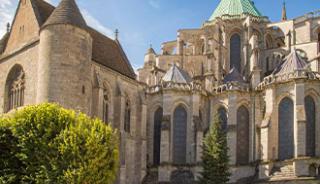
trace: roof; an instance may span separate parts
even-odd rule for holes
[[[47,20],[42,27],[49,26],[47,25],[62,24],[68,24],[81,28],[87,28],[87,25],[75,1],[76,0],[62,0],[60,3]]]
[[[218,17],[222,17],[224,15],[235,16],[237,15],[248,14],[259,17],[262,17],[262,15],[256,7],[255,8],[254,2],[251,1],[253,0],[221,0],[220,4],[218,6],[215,10],[211,17],[210,17],[209,21],[211,21]]]
[[[284,62],[277,67],[274,71],[273,74],[276,75],[281,75],[286,74],[299,70],[306,70],[308,66],[308,63],[303,59],[299,56],[298,52],[294,49],[293,49],[291,53],[285,58]]]
[[[156,53],[152,47],[150,47],[147,52],[147,54],[156,54]]]
[[[36,17],[40,26],[42,26],[52,13],[55,9],[55,7],[45,1],[41,0],[33,0],[32,3],[33,8],[35,12]]]
[[[97,31],[90,27],[89,26],[88,30],[93,40],[92,51],[92,60],[100,64],[108,67],[128,77],[135,79],[136,75],[133,69],[122,48],[118,40],[113,40],[109,38]]]
[[[92,60],[117,72],[130,78],[135,79],[136,75],[129,61],[118,40],[113,40],[93,29],[82,22],[82,16],[74,0],[62,0],[58,7],[56,8],[43,0],[31,0],[32,4],[34,10],[40,27],[44,25],[44,24],[48,25],[55,22],[57,23],[62,21],[69,24],[81,26],[86,26],[83,28],[88,31],[91,36],[93,40],[92,51]],[[5,47],[7,43],[8,35],[10,34],[6,34],[0,41],[0,55],[1,53],[1,47]],[[70,12],[65,12],[65,10],[72,11]],[[68,21],[72,21],[71,23]]]
[[[223,82],[223,83],[236,82],[245,83],[244,79],[243,77],[235,67],[233,67],[228,74],[224,77]]]
[[[183,70],[176,65],[174,64],[167,72],[163,77],[162,80],[164,82],[171,82],[181,84],[186,84],[192,82],[192,79],[187,72]]]
[[[8,41],[9,35],[8,31],[1,39],[0,42],[0,54],[4,52],[6,45]]]

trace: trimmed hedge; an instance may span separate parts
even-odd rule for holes
[[[28,106],[12,114],[3,116],[0,120],[0,183],[57,183],[61,184],[68,183],[91,184],[111,184],[115,180],[118,167],[118,157],[119,157],[117,133],[109,126],[104,124],[101,120],[89,118],[84,114],[65,109],[55,104],[40,104],[42,105]]]

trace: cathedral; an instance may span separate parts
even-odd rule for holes
[[[134,72],[117,36],[113,40],[86,24],[75,0],[62,0],[56,8],[44,0],[20,0],[12,24],[7,26],[7,32],[0,40],[0,97],[0,113],[8,113],[28,105],[49,102],[57,103],[67,108],[83,112],[92,117],[96,117],[113,126],[119,133],[120,165],[117,184],[196,183],[201,169],[202,142],[214,119],[218,116],[223,129],[227,132],[231,172],[230,183],[242,184],[261,183],[275,183],[304,184],[319,183],[320,171],[320,92],[320,11],[312,12],[293,19],[287,19],[285,4],[283,8],[281,22],[272,22],[258,10],[252,0],[221,0],[210,18],[197,29],[179,29],[176,40],[164,42],[158,54],[151,46],[145,55],[144,65]]]

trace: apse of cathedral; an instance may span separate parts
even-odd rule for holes
[[[201,169],[202,142],[216,116],[220,117],[220,122],[227,133],[231,172],[230,183],[292,183],[299,184],[318,183],[317,179],[320,175],[320,118],[319,114],[320,98],[320,12],[316,11],[293,19],[287,19],[285,4],[283,7],[281,21],[273,23],[257,9],[252,0],[221,0],[210,18],[197,29],[182,29],[178,31],[176,40],[164,42],[158,54],[152,47],[147,50],[143,67],[135,73],[121,45],[117,33],[115,39],[109,38],[88,25],[82,15],[75,0],[61,0],[57,8],[43,0],[20,0],[12,24],[8,24],[7,33],[0,39],[0,89],[0,113],[9,113],[26,105],[48,102],[58,103],[64,107],[84,112],[89,116],[99,118],[119,131],[120,165],[117,184],[196,183]]]

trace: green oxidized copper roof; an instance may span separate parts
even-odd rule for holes
[[[222,17],[223,15],[236,16],[234,15],[250,14],[254,16],[261,17],[263,16],[255,6],[252,0],[221,0],[220,4],[218,6],[210,18],[209,21],[211,21],[218,17]]]

